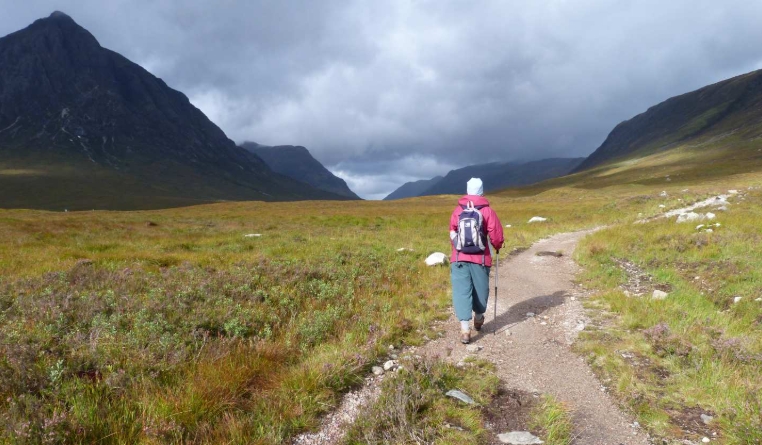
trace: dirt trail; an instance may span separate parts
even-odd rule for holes
[[[497,372],[505,389],[522,393],[551,394],[571,407],[573,413],[575,445],[649,445],[646,433],[621,412],[581,357],[571,352],[570,346],[587,322],[580,300],[585,294],[573,281],[579,269],[571,257],[580,239],[591,231],[559,234],[536,243],[530,249],[502,261],[499,271],[497,318],[493,320],[494,267],[487,321],[479,334],[473,337],[471,344],[483,347],[479,352],[471,353],[459,342],[459,324],[453,316],[445,324],[445,335],[418,348],[410,348],[416,355],[435,356],[457,363],[471,354],[490,360],[497,366]],[[360,406],[370,402],[377,394],[381,377],[369,377],[363,387],[347,395],[339,407],[325,418],[319,431],[298,436],[291,443],[301,445],[335,444],[343,434],[345,426],[353,421]],[[562,252],[563,256],[545,255],[537,256],[537,252]]]
[[[474,354],[496,363],[499,376],[506,388],[536,393],[549,393],[566,403],[573,411],[575,444],[586,445],[648,444],[647,435],[620,411],[582,358],[572,352],[569,346],[586,322],[580,299],[585,295],[573,282],[578,269],[571,256],[579,240],[590,232],[576,232],[561,234],[539,241],[529,249],[500,264],[497,313],[497,320],[492,319],[494,298],[492,294],[487,320],[481,332],[472,338],[472,344],[481,346],[482,350]],[[447,325],[446,335],[418,349],[417,353],[423,355],[437,355],[457,363],[470,354],[458,341],[459,330],[454,316]],[[536,255],[541,251],[564,252],[562,257]],[[493,276],[491,292],[495,289]],[[497,329],[497,335],[492,335],[493,329]],[[528,312],[536,315],[528,317]]]

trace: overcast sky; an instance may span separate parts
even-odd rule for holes
[[[406,181],[428,178],[473,163],[587,155],[600,145],[614,125],[667,98],[762,67],[762,1],[704,0],[395,0],[321,1],[251,0],[75,0],[0,0],[0,35],[8,34],[60,9],[94,34],[101,44],[124,55],[184,93],[237,143],[249,140],[268,145],[304,145],[333,172],[346,179],[352,189],[364,198],[381,198]]]

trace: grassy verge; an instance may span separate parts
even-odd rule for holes
[[[570,411],[564,404],[549,395],[545,395],[542,400],[533,410],[531,414],[532,419],[529,426],[533,430],[541,431],[540,435],[547,445],[569,445],[572,440],[572,424]]]
[[[458,389],[472,397],[480,405],[487,405],[497,392],[499,381],[494,373],[494,366],[487,362],[478,360],[468,361],[462,369],[443,361],[425,360],[410,360],[403,362],[404,369],[384,381],[380,398],[363,411],[347,433],[343,444],[379,444],[436,443],[440,444],[485,443],[488,439],[479,406],[473,406],[446,396],[446,392],[452,389]]]
[[[697,229],[697,224],[675,224],[674,220],[663,220],[641,225],[621,225],[595,234],[582,242],[578,251],[579,260],[586,266],[588,284],[601,290],[589,303],[599,314],[599,329],[583,333],[578,348],[620,398],[635,411],[641,424],[657,435],[669,438],[699,439],[706,437],[728,444],[762,444],[762,304],[760,291],[762,285],[762,240],[759,221],[762,216],[762,195],[756,190],[734,200],[727,212],[718,212],[719,227]],[[646,281],[669,291],[666,300],[652,300],[649,294],[629,297],[624,293],[629,276],[620,266],[623,259],[637,265]]]

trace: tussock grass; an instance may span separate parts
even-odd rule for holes
[[[425,359],[421,360],[408,360],[403,362],[404,369],[383,381],[382,394],[376,402],[362,411],[344,439],[343,444],[408,444],[431,443],[446,444],[485,443],[488,433],[484,427],[480,409],[444,395],[448,390],[458,389],[469,395],[480,405],[487,405],[497,393],[499,381],[494,373],[494,366],[486,361],[476,360],[468,361],[463,369],[438,360]]]
[[[569,445],[572,440],[572,425],[571,414],[567,406],[550,395],[544,395],[541,401],[533,410],[531,414],[531,421],[529,427],[533,430],[537,430],[541,431],[541,436],[547,445]]]

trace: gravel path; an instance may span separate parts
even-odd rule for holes
[[[497,318],[493,320],[493,306],[488,309],[488,318],[481,332],[472,338],[472,344],[483,347],[477,354],[497,364],[498,375],[506,388],[533,393],[550,393],[572,408],[574,423],[574,445],[649,445],[648,437],[628,416],[622,413],[582,358],[571,352],[569,347],[587,322],[580,300],[586,294],[572,282],[579,271],[571,256],[579,240],[590,231],[560,234],[538,242],[529,249],[504,261],[499,271]],[[292,443],[303,445],[334,444],[343,436],[343,426],[353,421],[359,408],[378,397],[380,378],[368,378],[364,387],[346,395],[341,405],[324,419],[319,432],[297,436]],[[440,357],[457,363],[470,354],[459,341],[459,327],[455,317],[450,317],[444,336],[416,349],[415,354]],[[549,255],[537,256],[538,252],[563,252],[561,257]],[[494,295],[490,295],[490,305],[494,304]],[[494,289],[494,269],[491,293]]]
[[[500,264],[499,277],[497,320],[492,319],[492,305],[481,333],[472,338],[472,343],[483,348],[476,354],[497,364],[499,376],[507,388],[537,393],[550,393],[567,404],[573,411],[575,445],[644,445],[649,443],[647,436],[628,416],[622,413],[581,357],[571,352],[569,347],[587,322],[580,300],[586,296],[573,282],[578,269],[571,256],[579,240],[590,232],[563,233],[538,242],[529,249]],[[444,337],[433,341],[418,350],[419,354],[438,355],[457,362],[469,355],[465,347],[458,342],[459,329],[453,316]],[[562,252],[563,256],[536,256],[541,251]],[[492,335],[493,329],[497,329],[497,335]]]

